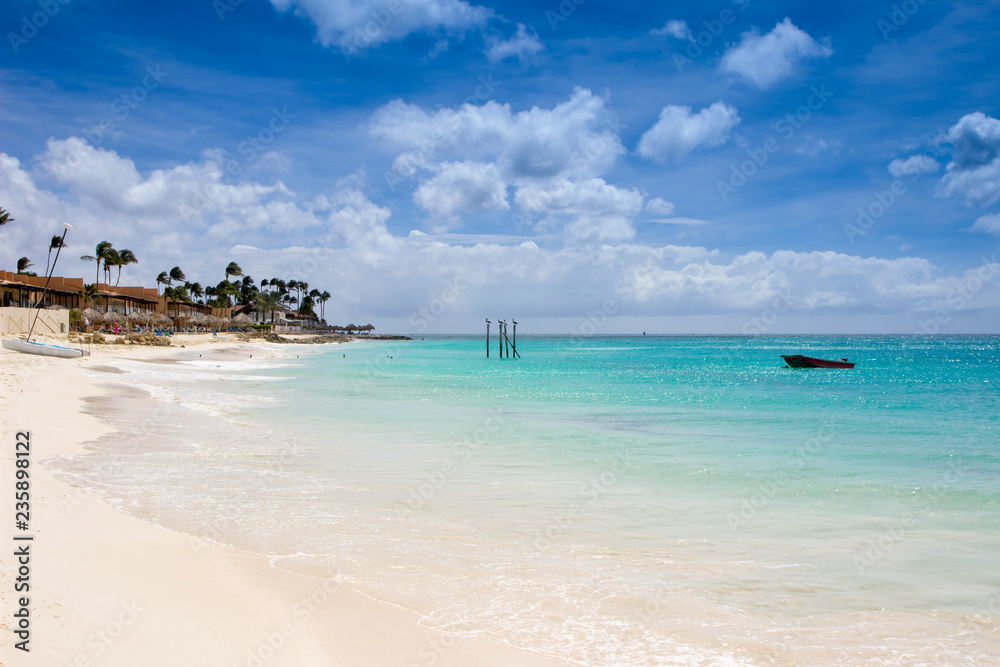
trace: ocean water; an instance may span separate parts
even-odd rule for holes
[[[1000,665],[1000,336],[936,337],[533,337],[518,339],[519,359],[485,358],[483,337],[450,337],[272,349],[281,359],[189,360],[175,365],[116,361],[122,373],[101,376],[120,387],[92,406],[122,430],[93,444],[93,453],[53,463],[75,482],[97,491],[127,513],[210,540],[267,555],[277,567],[330,577],[374,596],[418,611],[429,628],[488,637],[579,665]],[[854,370],[787,369],[779,355],[793,353],[853,360]]]

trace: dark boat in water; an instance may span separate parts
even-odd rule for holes
[[[847,369],[853,369],[856,364],[852,362],[848,362],[845,357],[840,361],[825,360],[801,355],[781,355],[790,368],[824,368]]]

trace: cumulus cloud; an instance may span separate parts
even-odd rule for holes
[[[678,160],[699,146],[719,146],[729,139],[729,131],[741,121],[736,108],[719,101],[695,114],[690,107],[670,105],[662,109],[658,122],[641,137],[638,147],[638,152],[641,156],[663,162],[671,158]]]
[[[645,211],[654,215],[671,215],[674,211],[674,204],[657,197],[649,200],[646,204]]]
[[[58,182],[71,188],[78,197],[97,202],[110,211],[125,215],[146,213],[159,216],[172,215],[190,222],[207,212],[216,213],[245,214],[271,196],[289,193],[283,184],[264,185],[253,182],[234,183],[222,167],[225,157],[220,151],[205,151],[200,162],[191,162],[168,169],[153,170],[148,176],[141,176],[132,160],[118,155],[115,151],[94,147],[77,136],[62,140],[49,139],[38,163],[47,174]]]
[[[387,3],[382,0],[271,0],[272,5],[279,11],[293,11],[298,15],[306,18],[316,26],[317,38],[324,46],[338,45],[347,53],[353,53],[401,39],[412,33],[433,33],[442,29],[453,33],[482,26],[493,14],[491,10],[480,6],[471,5],[463,0],[407,0],[396,3]]]
[[[808,59],[829,57],[834,52],[829,46],[819,43],[806,33],[794,25],[788,17],[778,23],[772,31],[763,35],[756,28],[743,34],[740,42],[729,49],[723,56],[720,67],[722,71],[737,74],[749,80],[760,88],[765,89],[792,75],[798,65]]]
[[[506,187],[514,188],[519,220],[530,226],[540,221],[548,232],[560,224],[565,237],[576,242],[631,238],[634,232],[630,218],[643,210],[644,196],[636,190],[621,190],[600,178],[625,151],[604,98],[593,95],[589,90],[576,89],[568,100],[548,109],[538,108],[517,112],[496,102],[428,112],[418,106],[396,100],[375,111],[368,130],[384,147],[397,152],[389,178],[395,183],[408,178],[421,178],[413,196],[416,202],[434,215],[447,216],[476,210],[506,208]]]
[[[734,323],[732,331],[738,334],[740,323],[781,298],[792,317],[816,314],[892,313],[916,325],[918,312],[955,306],[948,301],[958,289],[984,270],[1000,273],[997,263],[948,276],[921,258],[880,259],[829,252],[749,252],[731,256],[704,247],[638,245],[631,242],[629,218],[646,207],[642,193],[613,186],[600,179],[557,179],[543,191],[540,183],[524,185],[517,195],[541,216],[570,218],[571,238],[565,243],[540,245],[519,237],[475,242],[424,234],[396,235],[390,227],[392,212],[355,187],[343,187],[305,201],[291,193],[261,194],[252,205],[204,211],[204,225],[177,225],[176,211],[167,201],[126,212],[121,199],[92,197],[112,188],[80,178],[61,181],[58,194],[40,185],[36,178],[49,178],[46,168],[30,173],[19,160],[0,152],[0,198],[18,221],[3,228],[0,265],[8,266],[23,254],[37,260],[30,249],[43,249],[64,220],[75,224],[61,266],[65,275],[92,276],[93,266],[75,259],[104,239],[136,251],[141,264],[129,268],[122,284],[153,283],[156,273],[177,264],[202,284],[217,282],[224,263],[235,258],[250,275],[295,277],[334,294],[326,309],[328,321],[369,319],[379,327],[411,332],[468,330],[480,322],[484,302],[528,318],[580,318],[606,299],[614,299],[624,313],[650,318],[668,312],[674,317],[709,315]],[[126,157],[91,153],[95,166],[103,165],[106,179],[139,187],[152,178]],[[1000,281],[986,281],[963,303],[966,310],[1000,307]],[[459,294],[432,323],[418,315],[451,282]],[[267,220],[256,226],[240,217],[245,212],[309,220],[309,226],[285,228]],[[206,167],[204,161],[162,169],[164,175]],[[251,192],[263,192],[272,186],[246,182]],[[979,227],[996,229],[995,216],[987,216]],[[509,288],[498,294],[498,283]]]
[[[684,40],[693,40],[693,34],[686,21],[680,20],[669,20],[663,28],[651,30],[651,34],[658,36],[671,36],[677,39]]]
[[[940,170],[941,166],[936,160],[926,155],[918,154],[905,159],[896,159],[891,162],[888,167],[890,174],[896,178],[900,178],[904,176],[914,176],[924,174],[933,173]]]
[[[635,232],[630,219],[643,210],[644,197],[638,190],[618,188],[599,178],[593,178],[578,182],[563,178],[553,184],[530,184],[520,187],[515,194],[515,201],[523,210],[558,220],[568,220],[565,229],[569,241],[573,243],[606,242],[626,240],[632,238]]]
[[[986,115],[981,112],[975,112],[962,117],[948,132],[948,138],[954,149],[952,162],[947,165],[946,173],[941,182],[941,193],[945,196],[956,194],[964,197],[966,205],[984,207],[1000,201],[1000,120]]]
[[[505,180],[553,178],[563,175],[594,176],[605,172],[625,150],[614,128],[614,118],[606,106],[606,99],[578,87],[569,98],[550,109],[535,107],[529,110],[514,113],[509,105],[491,101],[479,106],[467,104],[457,109],[447,108],[429,112],[416,105],[394,100],[375,111],[369,126],[369,133],[390,149],[401,151],[394,165],[394,173],[409,177],[421,169],[429,169],[437,162],[474,160],[496,162]]]
[[[973,169],[991,164],[1000,156],[1000,120],[987,116],[981,112],[974,112],[963,117],[948,131],[948,138],[955,149],[953,165],[955,169]]]
[[[534,31],[529,33],[525,24],[519,23],[515,35],[508,40],[492,39],[486,52],[488,59],[492,62],[499,62],[511,57],[515,57],[522,62],[528,57],[536,54],[544,48],[537,35]]]
[[[985,233],[1000,236],[1000,214],[993,214],[978,218],[972,227],[970,231]]]
[[[449,217],[461,213],[491,209],[505,209],[509,207],[506,198],[506,185],[503,181],[496,165],[476,162],[443,163],[433,178],[423,181],[414,193],[414,199],[417,204],[434,215]]]

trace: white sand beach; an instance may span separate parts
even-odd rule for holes
[[[265,351],[227,336],[174,336],[173,347],[93,346],[91,356],[72,360],[44,358],[0,350],[0,436],[3,440],[0,488],[5,488],[2,514],[7,530],[0,595],[4,640],[0,649],[0,664],[30,667],[171,665],[266,666],[510,666],[543,667],[567,664],[518,650],[488,639],[450,636],[422,628],[418,614],[373,599],[333,582],[272,568],[265,556],[236,551],[124,515],[92,493],[61,481],[44,463],[53,456],[86,454],[85,444],[111,430],[99,417],[83,412],[84,399],[106,391],[96,371],[114,359],[161,360],[188,354],[218,354],[220,359],[267,355]],[[13,582],[18,570],[12,538],[14,522],[15,440],[18,431],[31,431],[30,470],[31,476],[30,541],[30,653],[15,649],[11,634],[17,603]]]

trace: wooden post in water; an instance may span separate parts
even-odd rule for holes
[[[514,326],[513,335],[513,341],[509,338],[507,329],[508,325],[508,321],[497,319],[498,331],[499,353],[499,358],[521,358],[516,349],[516,331],[517,321],[511,320]],[[486,355],[488,359],[490,355],[490,330],[492,322],[487,317],[486,322],[487,327],[486,334]]]

